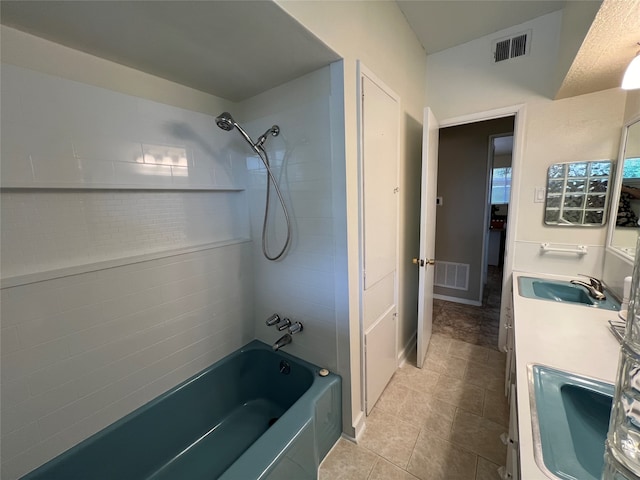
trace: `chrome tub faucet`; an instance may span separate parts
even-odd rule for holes
[[[289,319],[285,318],[283,325],[278,325],[278,330],[281,331],[287,329],[288,333],[285,334],[281,337],[274,343],[272,347],[274,351],[278,351],[279,349],[292,342],[292,335],[300,332],[303,330],[303,326],[301,322],[297,321],[292,323]]]
[[[274,351],[278,351],[279,349],[292,342],[292,336],[288,333],[281,337],[274,343],[272,347]]]

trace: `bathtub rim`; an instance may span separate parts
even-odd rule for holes
[[[18,480],[35,480],[37,476],[56,466],[76,454],[87,445],[97,441],[133,418],[148,410],[167,398],[177,393],[213,370],[233,360],[244,353],[254,350],[265,350],[309,370],[312,375],[312,381],[309,387],[280,418],[292,423],[296,428],[290,439],[278,455],[270,461],[264,461],[268,464],[255,479],[263,478],[275,466],[285,450],[300,433],[309,422],[313,421],[313,403],[304,404],[303,399],[307,402],[311,402],[333,383],[342,381],[338,375],[331,373],[323,378],[318,374],[321,368],[302,359],[283,351],[273,351],[272,347],[258,340],[254,339],[171,388],[150,400],[119,419],[94,433],[68,449],[22,476]],[[268,443],[253,451],[256,443],[261,442],[269,431],[274,431],[280,433],[284,430],[285,422],[277,421],[246,450],[218,479],[226,479],[225,475],[251,450],[259,458],[263,458],[262,452],[269,451],[274,452],[273,443]],[[302,414],[306,414],[305,421],[302,421]]]

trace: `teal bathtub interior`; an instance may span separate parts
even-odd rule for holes
[[[322,378],[318,373],[320,368],[283,352],[273,352],[271,347],[258,341],[254,341],[143,406],[25,476],[24,480],[129,480],[189,480],[316,479],[318,465],[341,434],[341,378],[334,373]]]
[[[590,297],[587,291],[584,287],[572,284],[568,281],[546,279],[533,277],[522,276],[518,278],[518,286],[519,294],[524,297],[565,303],[578,304],[590,307],[616,311],[620,311],[620,304],[611,292],[605,290],[606,300],[597,300]]]
[[[540,365],[533,365],[529,367],[532,414],[532,425],[535,447],[536,461],[541,468],[549,472],[556,478],[571,480],[600,480],[604,464],[603,459],[614,390],[614,385]]]

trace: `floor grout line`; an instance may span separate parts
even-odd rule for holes
[[[497,351],[497,344],[493,347],[482,343],[478,344],[478,335],[483,335],[487,334],[493,338],[493,332],[484,328],[488,317],[483,315],[482,311],[492,315],[496,314],[499,315],[499,309],[485,306],[481,307],[474,307],[476,310],[467,309],[454,305],[455,308],[447,308],[447,302],[443,302],[434,309],[434,326],[437,322],[437,316],[448,317],[444,319],[450,322],[447,328],[451,329],[455,322],[467,320],[472,323],[483,324],[483,328],[478,331],[472,332],[472,335],[476,341],[458,338],[449,332],[444,331],[438,332],[434,331],[433,339],[438,341],[438,348],[430,352],[436,361],[431,364],[438,369],[440,365],[450,365],[451,359],[455,359],[456,363],[461,360],[465,362],[462,370],[462,378],[452,377],[445,372],[434,370],[430,368],[419,369],[418,370],[429,373],[422,378],[430,378],[426,383],[425,387],[421,388],[418,385],[418,380],[414,383],[410,382],[399,384],[408,390],[422,394],[429,394],[425,396],[427,402],[434,400],[442,402],[443,409],[438,411],[450,411],[448,406],[445,410],[444,404],[454,407],[453,413],[445,438],[437,432],[444,432],[443,428],[434,423],[432,429],[429,428],[429,420],[420,423],[418,434],[415,439],[409,453],[407,463],[402,467],[360,443],[355,445],[376,456],[374,462],[368,467],[369,469],[366,475],[367,480],[373,479],[373,474],[377,467],[384,468],[380,462],[387,462],[414,478],[419,479],[424,479],[424,475],[416,475],[408,470],[410,464],[415,455],[418,446],[419,438],[431,436],[469,455],[469,467],[466,473],[471,474],[471,460],[474,459],[473,470],[473,479],[467,480],[477,480],[480,473],[480,458],[489,465],[497,465],[494,461],[487,458],[485,456],[471,450],[472,447],[464,446],[454,442],[452,436],[454,432],[454,425],[459,414],[464,413],[479,417],[482,421],[479,425],[487,425],[492,424],[496,426],[500,429],[507,429],[508,427],[499,422],[485,416],[491,396],[497,393],[492,390],[489,396],[489,389],[480,385],[475,385],[467,381],[467,375],[472,367],[472,365],[483,365],[487,367],[476,373],[484,375],[484,370],[488,372],[489,377],[493,377],[493,373],[496,373],[495,378],[504,378],[504,362],[502,362],[502,368],[496,368],[495,363],[493,359],[494,351]],[[436,385],[444,386],[440,383],[443,377],[449,377],[474,387],[471,389],[477,396],[478,390],[476,389],[481,389],[482,399],[480,413],[476,413],[459,406],[454,402],[459,402],[460,398],[452,397],[448,400],[437,397],[433,394],[436,390]],[[402,419],[397,415],[388,411],[383,409],[378,409],[383,413],[390,416],[391,421],[414,425]],[[409,375],[416,375],[410,369],[417,369],[416,363],[408,359],[402,369],[406,368]],[[448,415],[440,415],[438,421],[449,421]],[[464,331],[464,327],[457,332],[452,332],[460,335]],[[418,472],[425,467],[416,465]],[[451,355],[452,349],[460,355]],[[459,342],[469,344],[469,347],[457,343]],[[359,478],[363,478],[361,474],[366,473],[361,470]],[[485,356],[485,361],[478,358]],[[474,346],[475,346],[484,350],[477,350]],[[499,414],[496,418],[503,418]],[[461,318],[452,318],[458,316]],[[459,350],[456,350],[456,344]],[[445,344],[445,348],[441,347]]]

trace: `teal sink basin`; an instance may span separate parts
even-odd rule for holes
[[[560,479],[573,480],[600,480],[604,463],[603,458],[614,390],[614,385],[540,365],[530,365],[529,372],[530,403],[532,408],[532,423],[536,462],[543,471]]]
[[[518,279],[519,294],[524,297],[545,300],[575,304],[580,304],[591,307],[616,311],[620,311],[620,304],[609,291],[605,291],[606,300],[597,300],[590,297],[587,291],[584,287],[572,284],[568,281],[552,280],[523,276]]]

